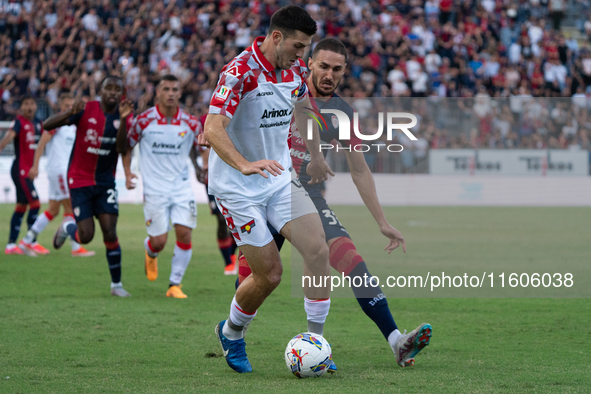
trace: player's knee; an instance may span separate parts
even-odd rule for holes
[[[86,244],[92,241],[94,235],[94,231],[86,230],[79,226],[78,231],[78,236],[81,244]]]
[[[279,286],[282,276],[283,268],[280,264],[275,267],[269,270],[261,277],[259,281],[263,288],[269,293]]]
[[[166,236],[159,236],[157,237],[150,237],[150,245],[153,251],[157,253],[163,250],[166,244],[167,240]]]
[[[308,253],[308,260],[316,262],[324,262],[328,263],[329,257],[329,249],[324,239],[324,233],[322,238],[315,238],[311,244],[307,247]]]
[[[108,228],[110,229],[106,229],[103,233],[103,241],[106,243],[111,243],[116,241],[117,240],[117,236],[116,229],[114,228]]]

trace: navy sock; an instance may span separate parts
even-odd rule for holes
[[[66,230],[71,239],[79,243],[80,243],[76,236],[78,228],[76,223],[74,222],[68,222],[68,224],[66,226]]]
[[[398,328],[392,316],[385,296],[379,287],[374,287],[359,280],[354,281],[354,277],[360,276],[363,280],[364,274],[371,279],[371,275],[366,266],[365,262],[361,262],[353,269],[349,275],[353,283],[364,283],[358,287],[352,286],[353,291],[361,308],[365,313],[378,327],[387,340],[389,335]]]
[[[106,255],[107,259],[112,280],[113,283],[119,283],[121,280],[121,249],[118,240],[114,242],[105,242],[106,248]]]
[[[27,224],[29,231],[31,228],[38,216],[39,208],[30,208],[27,217]],[[37,236],[35,236],[33,242],[36,242],[37,238]]]
[[[22,221],[25,212],[19,212],[15,211],[13,214],[11,221],[10,228],[9,239],[8,243],[10,244],[12,243],[16,243],[17,238],[20,231],[20,228]]]

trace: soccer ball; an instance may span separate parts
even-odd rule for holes
[[[332,353],[331,348],[327,341],[320,335],[307,332],[298,335],[292,338],[287,345],[285,352],[285,359],[287,367],[293,374],[299,378],[314,377],[322,376],[326,371],[332,358]]]

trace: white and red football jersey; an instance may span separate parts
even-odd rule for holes
[[[174,194],[190,187],[188,164],[188,156],[193,145],[197,146],[197,137],[202,130],[201,125],[197,118],[185,112],[179,108],[173,118],[167,118],[161,114],[157,105],[142,113],[135,119],[131,128],[128,132],[128,141],[132,148],[139,142],[140,150],[140,170],[142,175],[144,194],[150,195],[159,194]]]
[[[289,70],[275,69],[261,53],[259,45],[264,41],[264,37],[258,37],[252,45],[223,68],[216,88],[210,101],[209,114],[221,114],[231,119],[226,131],[235,147],[248,161],[252,162],[264,159],[275,160],[285,168],[281,175],[275,177],[271,175],[266,179],[259,175],[245,176],[222,160],[212,148],[209,158],[209,191],[216,196],[231,199],[261,201],[291,181],[290,171],[291,161],[287,140],[295,103],[304,99],[307,93],[305,81],[307,76],[307,67],[300,58]]]
[[[47,143],[47,172],[50,174],[67,174],[69,162],[76,136],[76,132],[77,128],[74,124],[69,126],[63,126],[48,132],[52,135],[52,139]]]

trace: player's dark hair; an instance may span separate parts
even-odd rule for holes
[[[36,102],[36,97],[32,95],[28,94],[22,96],[20,102],[20,106],[22,106],[25,101],[28,100],[32,100]]]
[[[279,30],[286,37],[294,35],[296,31],[300,31],[309,36],[311,36],[315,34],[317,30],[317,26],[315,22],[306,10],[298,6],[290,5],[281,8],[272,15],[269,30],[269,34],[276,30]]]
[[[346,62],[348,57],[347,50],[344,44],[339,39],[333,38],[324,38],[316,44],[312,54],[312,58],[315,58],[318,52],[322,50],[330,51],[344,56]]]
[[[106,80],[111,79],[115,79],[121,81],[123,84],[123,80],[120,76],[114,75],[108,75],[100,82],[99,87],[99,89],[102,89],[103,85],[104,84]]]
[[[61,101],[68,99],[74,99],[74,95],[70,92],[64,92],[60,94],[59,99]]]
[[[178,82],[179,80],[177,77],[171,74],[167,74],[163,76],[162,77],[159,82],[166,81]]]

